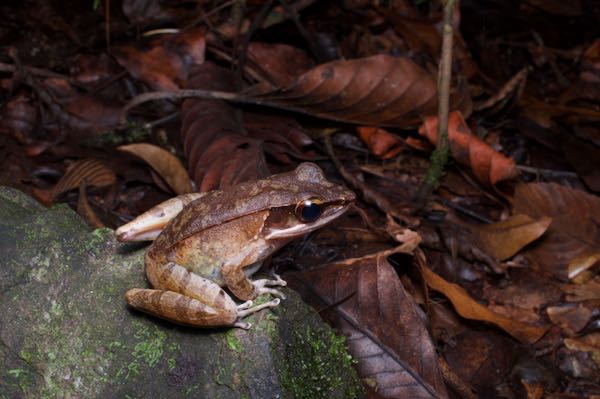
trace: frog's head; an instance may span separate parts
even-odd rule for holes
[[[284,206],[272,207],[268,218],[265,222],[263,234],[266,239],[280,239],[289,240],[320,228],[343,214],[353,202],[356,197],[353,192],[340,185],[335,184],[327,180],[322,171],[316,164],[306,162],[301,164],[292,172],[274,176],[274,180],[270,184],[272,188],[276,186],[281,187],[280,193],[284,192],[287,197]],[[277,201],[283,205],[282,201]]]

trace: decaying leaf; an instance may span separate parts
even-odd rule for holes
[[[477,178],[482,182],[490,184],[494,184],[499,181],[515,177],[518,174],[514,161],[495,150],[485,142],[472,134],[463,117],[460,111],[454,111],[449,114],[448,129],[448,135],[451,155],[459,162],[470,167]],[[438,126],[437,116],[431,116],[425,118],[423,125],[419,129],[419,133],[427,138],[433,144],[437,144]]]
[[[560,279],[573,278],[598,262],[600,251],[600,198],[581,191],[551,183],[531,183],[518,185],[515,192],[514,201],[514,212],[526,214],[535,219],[547,216],[553,219],[551,225],[535,246],[526,250],[526,254],[545,271]]]
[[[85,181],[87,186],[106,187],[116,183],[116,176],[113,170],[100,161],[93,159],[85,159],[76,162],[69,166],[65,174],[52,189],[51,198],[54,199],[66,191],[79,187],[81,183]]]
[[[443,293],[452,303],[458,313],[463,317],[474,320],[485,321],[496,325],[520,341],[526,343],[534,343],[547,331],[547,327],[545,327],[522,323],[491,311],[471,298],[469,294],[461,287],[455,284],[448,282],[432,271],[422,263],[420,267],[423,278],[428,286],[432,289]]]
[[[436,353],[426,328],[414,302],[404,289],[395,271],[383,256],[359,259],[341,264],[333,264],[314,270],[286,275],[286,279],[294,288],[302,293],[307,301],[320,309],[327,308],[321,313],[348,338],[349,350],[359,362],[357,366],[360,377],[375,386],[378,393],[387,398],[428,397],[445,398],[447,394],[438,366]]]
[[[516,214],[503,221],[487,225],[476,225],[470,227],[482,248],[490,255],[500,261],[505,260],[513,256],[528,244],[540,237],[547,229],[552,221],[552,218],[545,216],[538,219],[534,219],[524,214]]]
[[[435,81],[426,71],[409,59],[384,55],[376,55],[370,57],[351,60],[334,61],[317,66],[296,79],[294,83],[286,87],[274,90],[267,84],[259,84],[250,89],[247,94],[255,99],[270,105],[323,118],[372,126],[410,127],[416,125],[422,116],[435,113],[437,100]]]
[[[178,158],[167,151],[154,145],[145,143],[138,143],[136,144],[124,145],[117,148],[118,150],[130,153],[142,159],[152,167],[167,183],[176,194],[183,194],[191,192],[192,188],[188,174]]]

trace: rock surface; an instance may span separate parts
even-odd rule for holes
[[[62,205],[47,210],[16,190],[0,187],[0,365],[0,398],[332,398],[362,397],[362,391],[343,343],[293,291],[285,290],[288,297],[278,308],[259,312],[247,319],[254,327],[248,331],[237,329],[201,330],[177,326],[128,309],[123,294],[130,288],[147,286],[142,270],[144,247],[118,244],[111,229],[90,231],[73,211]]]

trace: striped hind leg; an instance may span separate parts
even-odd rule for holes
[[[147,274],[151,283],[156,289],[132,289],[126,293],[126,300],[134,308],[180,324],[202,327],[231,326],[246,328],[251,326],[247,323],[243,323],[240,319],[263,308],[277,306],[280,300],[275,300],[252,308],[251,300],[238,306],[221,287],[212,281],[190,272],[181,266],[169,261],[167,264],[147,269]]]

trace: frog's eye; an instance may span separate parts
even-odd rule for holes
[[[305,222],[313,222],[318,219],[321,215],[322,211],[322,201],[318,198],[310,198],[300,202],[296,205],[295,212],[296,216],[300,221]]]

